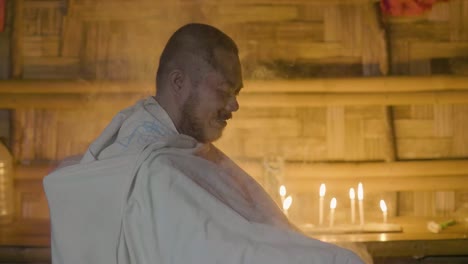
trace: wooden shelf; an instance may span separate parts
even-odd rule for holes
[[[468,103],[468,77],[456,76],[429,76],[427,77],[385,77],[310,79],[302,80],[245,80],[245,87],[239,96],[239,102],[244,107],[292,107],[346,105],[405,105],[428,104],[463,104]],[[0,108],[22,109],[27,108],[66,109],[85,107],[91,107],[96,105],[117,109],[131,105],[137,99],[153,94],[155,89],[152,83],[109,82],[101,81],[97,82],[66,80],[58,81],[46,80],[2,80],[0,84]]]

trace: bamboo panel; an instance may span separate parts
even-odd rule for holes
[[[270,155],[281,156],[284,160],[301,162],[312,161],[322,161],[327,159],[326,146],[325,140],[321,138],[305,137],[272,137],[264,135],[256,135],[258,136],[243,137],[242,141],[243,147],[243,155],[238,158],[261,159]],[[258,177],[262,174],[258,174],[256,176]]]
[[[60,38],[57,36],[28,36],[23,38],[24,43],[23,46],[23,57],[58,57],[60,52],[59,50],[60,46]]]
[[[385,32],[380,26],[380,19],[377,13],[378,11],[374,5],[368,4],[362,10],[362,19],[359,27],[366,29],[364,33],[362,31],[362,39],[361,50],[364,76],[386,75],[389,70],[387,49],[387,44]]]
[[[462,0],[451,0],[450,3],[450,39],[453,41],[468,41],[468,5],[466,1]]]
[[[468,155],[468,136],[467,138],[468,132],[468,105],[457,105],[452,109],[454,110],[453,125],[453,142],[452,147],[453,151],[456,156],[464,156]]]
[[[324,38],[326,42],[341,42],[343,39],[343,35],[341,34],[342,30],[343,24],[341,20],[341,14],[338,8],[339,7],[325,7],[324,10]]]
[[[16,196],[17,203],[16,208],[18,209],[17,214],[18,219],[49,219],[49,213],[47,201],[42,187],[42,181],[16,181],[15,183],[17,198]]]
[[[434,116],[434,107],[431,105],[412,105],[411,107],[410,105],[411,117],[413,119],[418,119],[429,120],[433,120]]]
[[[391,72],[396,75],[409,75],[410,49],[410,42],[407,40],[395,40],[391,39],[390,44],[390,50],[392,51],[392,55],[390,56],[391,66]]]
[[[396,39],[400,40],[404,39],[409,40],[416,40],[421,41],[425,40],[430,41],[435,41],[446,42],[450,40],[449,33],[449,22],[439,22],[423,21],[425,22],[409,23],[393,23],[389,25],[389,35],[392,39]]]
[[[454,129],[453,114],[454,114],[452,105],[435,105],[434,108],[434,135],[437,137],[452,137],[453,135]]]
[[[229,123],[229,130],[246,130],[251,131],[252,135],[259,134],[268,134],[271,136],[299,136],[301,132],[302,128],[300,121],[297,119],[275,118],[251,118],[237,119],[234,117]]]
[[[395,125],[396,134],[397,138],[421,138],[419,137],[427,138],[431,138],[435,136],[434,131],[434,120],[415,120],[398,120],[394,121]]]
[[[345,160],[366,160],[367,156],[364,149],[363,123],[363,120],[359,118],[351,118],[345,117],[345,127],[342,132],[345,139],[344,142],[344,146]]]
[[[342,43],[346,50],[350,51],[350,56],[362,56],[363,47],[362,38],[363,34],[362,19],[363,8],[360,6],[339,6],[338,8],[340,12],[342,27],[340,34],[342,34]]]
[[[384,143],[382,137],[372,138],[368,138],[367,136],[364,140],[364,151],[366,155],[367,160],[373,161],[377,160],[394,161],[395,159],[392,160],[385,156],[384,155]]]
[[[366,138],[373,138],[371,139],[383,138],[383,136],[385,132],[385,127],[384,123],[382,119],[367,119],[363,120],[363,136]]]
[[[71,57],[24,57],[23,74],[23,78],[38,79],[58,79],[69,78],[67,79],[77,78],[79,75],[79,63],[78,58]],[[63,89],[63,85],[61,89]]]
[[[454,157],[452,150],[452,138],[398,138],[397,142],[398,144],[398,157],[402,159],[430,159],[447,158]]]
[[[326,138],[327,130],[326,122],[327,114],[327,110],[324,106],[319,108],[305,108],[300,110],[301,115],[302,131],[301,135],[306,136],[304,137]]]
[[[27,36],[33,36],[40,35],[44,36],[49,35],[57,35],[60,33],[62,21],[62,13],[60,3],[59,1],[55,1],[50,4],[44,2],[42,6],[36,5],[30,5],[31,1],[26,1],[24,4],[24,18],[24,34]]]
[[[347,133],[345,130],[346,127],[345,122],[345,114],[344,107],[340,106],[333,106],[327,108],[327,122],[326,120],[327,130],[326,138],[327,146],[327,156],[329,160],[340,160],[344,159],[345,145],[345,134]]]
[[[324,18],[324,7],[321,5],[313,5],[307,4],[310,2],[308,1],[304,1],[304,3],[300,3],[299,6],[300,4],[298,11],[298,20],[303,21],[319,22],[323,22]],[[292,3],[287,3],[290,4]]]
[[[239,31],[240,38],[237,38],[241,41],[250,41],[255,40],[265,42],[269,41],[271,42],[275,42],[279,40],[285,40],[293,42],[297,40],[302,41],[318,42],[323,41],[323,22],[288,21],[282,22],[261,22],[239,23],[230,25],[231,30],[235,31]]]
[[[160,18],[161,21],[169,19],[168,14],[168,8],[178,6],[175,4],[168,4],[152,1],[140,1],[136,3],[132,1],[109,1],[107,2],[79,3],[74,3],[69,6],[68,12],[68,16],[82,19],[87,21],[92,20],[133,20],[153,18]]]
[[[417,60],[435,58],[441,58],[462,57],[468,55],[468,43],[464,42],[411,42],[409,47],[411,59]]]
[[[292,61],[297,60],[324,59],[323,58],[335,57],[350,56],[350,52],[344,48],[341,43],[329,42],[330,43],[301,41],[295,42],[279,41],[275,43],[262,43],[260,48],[257,50],[256,55],[259,60],[264,60],[269,61],[277,59]]]
[[[409,119],[413,118],[411,114],[411,106],[409,105],[405,105],[407,106],[396,106],[392,107],[393,109],[393,119],[396,120],[405,119]]]
[[[447,1],[448,2],[440,2],[435,5],[433,5],[431,10],[426,16],[428,20],[433,21],[442,22],[446,22],[450,20],[451,18],[450,11],[450,7],[451,3]]]
[[[222,21],[224,23],[237,23],[253,21],[288,21],[292,20],[297,19],[298,15],[298,10],[296,6],[286,5],[239,5],[238,3],[234,5],[218,5],[213,19]]]
[[[82,41],[83,37],[83,22],[76,18],[65,16],[63,19],[63,28],[61,38],[61,56],[68,57],[79,57],[81,50]]]

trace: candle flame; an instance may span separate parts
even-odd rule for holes
[[[286,194],[286,187],[283,185],[281,185],[279,189],[279,192],[282,197],[284,197]]]
[[[382,212],[386,212],[387,211],[387,207],[385,201],[384,200],[380,200],[380,207],[382,211]]]
[[[288,210],[290,207],[292,203],[292,198],[293,197],[289,196],[284,200],[283,205],[283,210]]]
[[[322,183],[320,186],[320,194],[319,192],[320,197],[324,197],[326,192],[326,188],[325,184]]]
[[[349,196],[351,200],[354,200],[355,198],[355,192],[354,188],[350,188],[349,192]]]
[[[337,201],[335,197],[334,196],[331,200],[330,205],[330,209],[335,209],[337,205]]]
[[[358,186],[358,200],[363,200],[364,196],[363,190],[363,186],[362,183],[359,183]]]

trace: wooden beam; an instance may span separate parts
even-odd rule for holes
[[[405,105],[428,104],[468,104],[468,77],[434,76],[436,77],[382,77],[300,80],[245,81],[245,87],[238,98],[242,107],[303,107],[341,105]],[[83,81],[43,81],[21,80],[0,81],[0,108],[10,108],[14,109],[29,108],[55,108],[60,109],[69,108],[86,107],[90,105],[101,105],[117,109],[128,106],[136,99],[149,95],[154,94],[154,85],[146,83],[87,82]]]
[[[459,190],[468,189],[468,160],[447,160],[443,161],[425,161],[358,163],[337,163],[305,164],[285,163],[285,184],[291,193],[313,192],[318,190],[321,183],[327,183],[327,190],[331,193],[346,193],[350,187],[357,186],[358,181],[364,184],[367,194],[377,194],[381,192],[404,191],[425,191],[448,190]],[[17,166],[15,172],[15,180],[40,180],[54,168],[53,164],[44,165]],[[260,179],[263,173],[262,164],[258,162],[239,162],[239,165],[256,179]]]
[[[343,106],[350,105],[402,105],[433,104],[437,105],[444,104],[468,104],[468,91],[455,91],[453,92],[433,92],[411,93],[380,93],[358,94],[354,93],[338,94],[329,94],[325,93],[317,94],[279,94],[247,93],[239,95],[239,104],[243,107],[256,107],[260,108],[283,107],[313,107],[339,105]],[[26,109],[30,108],[47,109],[60,109],[85,108],[93,106],[106,107],[117,110],[131,105],[135,100],[143,98],[145,94],[133,93],[106,94],[13,94],[1,94],[0,101],[0,108],[9,109]]]
[[[363,77],[341,78],[326,78],[295,80],[245,80],[244,87],[241,93],[359,93],[394,93],[417,92],[460,91],[468,91],[468,76],[421,76],[417,77],[407,76],[391,77]],[[155,84],[146,82],[114,82],[98,81],[94,82],[88,81],[62,80],[2,80],[0,83],[0,94],[13,93],[36,93],[40,94],[69,93],[75,94],[100,93],[130,93],[153,92]]]
[[[24,0],[15,0],[13,10],[14,8],[14,16],[12,38],[12,47],[11,60],[12,64],[11,69],[13,78],[21,78],[23,70],[23,26],[24,28],[23,10]]]

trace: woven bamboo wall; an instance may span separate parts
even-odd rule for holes
[[[468,74],[468,0],[454,0],[437,5],[426,16],[413,19],[383,21],[373,1],[357,0],[350,1],[286,0],[195,1],[177,0],[173,2],[141,0],[128,1],[106,0],[16,0],[17,28],[15,52],[13,56],[13,76],[24,79],[64,79],[153,81],[159,55],[170,34],[181,25],[190,22],[203,22],[213,24],[231,35],[239,45],[245,77],[249,79],[284,79],[353,76],[458,74]],[[216,144],[235,159],[262,161],[265,157],[280,156],[288,162],[347,161],[382,161],[389,159],[386,134],[386,113],[392,112],[396,146],[393,159],[404,160],[468,158],[468,105],[414,105],[387,107],[371,106],[295,107],[243,108],[237,113],[225,132],[225,136]],[[40,109],[17,110],[14,114],[14,155],[20,163],[60,160],[67,156],[82,153],[119,109],[93,109],[60,111]],[[427,214],[432,208],[415,213],[413,201],[418,201],[418,194],[403,196],[401,214]],[[291,212],[292,217],[307,219],[315,210],[314,206],[307,202],[301,210]],[[317,194],[313,192],[297,195],[297,201],[311,201]],[[465,193],[453,193],[458,204],[468,203]],[[375,198],[386,197],[394,200],[394,193],[387,193]],[[22,213],[27,216],[36,209],[29,209]],[[389,205],[392,212],[395,207],[394,202]],[[262,175],[253,175],[260,179]]]

